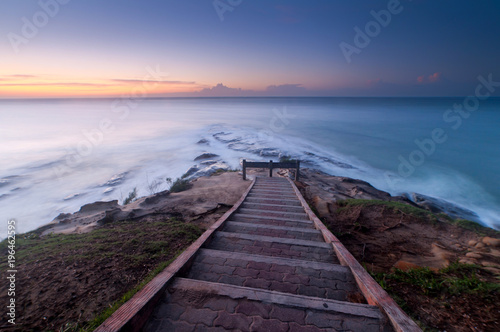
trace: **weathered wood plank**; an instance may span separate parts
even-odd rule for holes
[[[327,228],[312,211],[296,186],[290,179],[288,179],[310,219],[314,222],[316,228],[321,231],[326,242],[331,243],[336,253],[341,264],[350,268],[361,291],[369,304],[378,306],[381,310],[389,319],[394,329],[399,332],[412,332],[421,331],[417,324],[412,320],[367,272],[344,246]]]
[[[141,290],[137,293],[94,331],[101,332],[132,331],[139,331],[147,320],[164,291],[172,280],[184,266],[189,264],[201,246],[212,237],[214,232],[221,228],[225,222],[236,212],[245,199],[255,183],[254,179],[242,196],[231,209],[224,214],[221,218],[208,229],[189,247],[173,262],[168,266]]]

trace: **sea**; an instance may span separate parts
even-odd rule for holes
[[[6,238],[8,222],[15,219],[17,233],[28,232],[48,223],[60,214],[77,212],[82,205],[97,201],[124,200],[133,189],[141,196],[168,189],[167,178],[176,179],[193,166],[202,167],[216,161],[238,170],[242,159],[254,161],[277,161],[282,157],[300,159],[302,167],[314,168],[330,174],[360,179],[394,195],[418,193],[449,202],[476,213],[482,225],[500,229],[500,98],[491,98],[472,105],[464,98],[155,98],[135,99],[124,97],[108,99],[0,99],[0,238]],[[215,154],[210,162],[193,160],[203,153]]]

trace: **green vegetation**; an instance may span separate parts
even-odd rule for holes
[[[91,321],[87,323],[82,327],[78,329],[78,325],[74,325],[70,331],[89,332],[95,330],[99,326],[117,310],[121,306],[129,300],[138,292],[148,283],[161,272],[171,263],[183,252],[179,251],[175,256],[175,257],[166,262],[161,263],[153,270],[136,286],[132,289],[127,292],[118,300],[111,305],[98,315]]]
[[[129,194],[127,198],[123,201],[123,205],[127,205],[132,202],[137,198],[137,188],[134,188]]]
[[[445,295],[457,295],[466,293],[471,294],[475,294],[488,299],[492,292],[496,292],[500,290],[500,285],[484,281],[479,278],[477,274],[481,268],[479,266],[455,262],[444,268],[436,272],[426,268],[411,269],[406,272],[396,268],[392,273],[376,273],[372,274],[376,281],[386,290],[390,292],[399,284],[405,284],[415,286],[420,289],[423,294],[433,298],[441,298]]]
[[[139,281],[130,289],[122,289],[120,298],[89,322],[69,322],[58,330],[63,331],[92,331],[164,269],[191,243],[198,239],[203,232],[198,226],[180,221],[173,218],[168,220],[155,222],[124,222],[112,223],[84,234],[52,234],[41,237],[36,231],[16,236],[16,260],[26,266],[42,261],[46,262],[45,269],[63,269],[67,266],[76,263],[81,266],[89,266],[98,265],[112,265],[109,277],[120,278],[122,271],[137,271],[136,275]],[[7,239],[0,243],[0,253],[5,253],[7,249]],[[0,269],[7,270],[7,262],[3,260],[0,264]],[[89,296],[85,301],[93,301]]]
[[[64,263],[70,263],[81,260],[97,261],[114,257],[121,258],[133,265],[139,264],[142,259],[156,259],[169,254],[168,249],[173,240],[183,239],[192,242],[202,234],[202,230],[198,226],[182,222],[173,218],[167,221],[151,223],[154,227],[156,234],[162,240],[144,242],[141,238],[149,236],[150,229],[144,223],[128,222],[123,222],[96,229],[88,233],[78,234],[50,234],[41,238],[36,232],[20,234],[16,237],[16,260],[25,264],[29,264],[40,259],[60,257],[64,257]],[[0,253],[7,251],[7,239],[0,243]],[[6,269],[7,262],[3,260],[0,264],[0,269]],[[139,250],[145,253],[144,257],[136,254]]]
[[[488,235],[492,233],[498,233],[498,231],[496,231],[487,227],[481,225],[475,222],[463,219],[458,219],[454,220],[452,219],[451,223],[460,227],[466,229],[473,231],[480,235]]]
[[[173,193],[180,192],[187,190],[190,188],[191,188],[191,183],[187,180],[181,178],[177,178],[172,184],[169,190]]]
[[[400,212],[406,214],[412,215],[419,218],[429,219],[433,221],[437,221],[437,217],[432,213],[426,210],[407,204],[399,202],[389,201],[376,200],[356,199],[346,199],[348,200],[338,201],[337,204],[340,208],[336,211],[340,212],[344,209],[346,209],[357,206],[365,207],[376,206],[383,206],[391,209],[395,212]]]
[[[364,207],[377,206],[383,206],[391,209],[395,212],[411,215],[421,219],[427,220],[433,223],[437,223],[439,221],[446,222],[474,232],[481,236],[494,234],[498,234],[499,232],[472,221],[461,219],[455,219],[444,213],[435,214],[424,209],[400,202],[375,200],[357,199],[348,199],[346,200],[338,201],[337,204],[340,208],[336,211],[339,213],[346,209],[358,206]]]

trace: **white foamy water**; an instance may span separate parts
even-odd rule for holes
[[[393,194],[416,192],[446,200],[476,212],[484,224],[498,228],[500,224],[500,178],[497,172],[500,161],[500,130],[500,99],[488,100],[457,129],[443,119],[444,112],[461,99],[349,98],[213,98],[187,99],[146,99],[132,104],[111,99],[89,100],[0,100],[0,224],[0,237],[5,237],[8,219],[16,218],[19,232],[29,231],[49,222],[59,214],[77,211],[82,205],[99,200],[123,200],[133,188],[137,187],[140,196],[151,194],[147,185],[157,181],[162,184],[157,189],[168,189],[165,178],[178,178],[195,163],[194,158],[205,152],[217,154],[216,159],[236,169],[241,159],[258,160],[275,160],[284,155],[300,158],[304,167],[314,167],[332,174],[359,178]],[[431,154],[420,154],[425,158],[410,174],[400,173],[401,157],[406,160],[419,148],[415,141],[428,139],[435,128],[441,128],[447,137],[445,143],[437,143]]]

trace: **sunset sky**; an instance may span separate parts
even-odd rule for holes
[[[322,1],[217,0],[39,0],[1,0],[0,8],[0,98],[67,97],[107,97],[133,93],[151,96],[463,96],[473,94],[480,74],[485,78],[491,73],[494,81],[500,82],[500,0],[464,1],[456,0]],[[352,46],[348,62],[340,44]],[[356,39],[356,26],[365,36]],[[382,23],[377,23],[373,13],[377,13]]]

